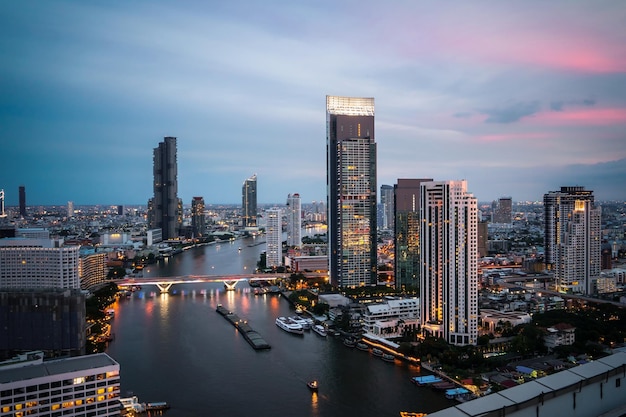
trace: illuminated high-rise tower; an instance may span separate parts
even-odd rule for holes
[[[257,175],[255,174],[244,181],[242,188],[242,225],[244,228],[249,227],[257,227]]]
[[[431,335],[445,339],[448,343],[456,345],[476,345],[478,333],[478,301],[477,232],[478,216],[477,199],[467,191],[466,180],[460,181],[438,181],[421,183],[420,232],[420,317],[422,329]]]
[[[205,208],[205,203],[203,197],[193,197],[191,206],[192,226],[193,236],[197,238],[202,237],[205,233],[205,216],[204,212]]]
[[[332,96],[326,96],[327,149],[327,197],[328,219],[329,269],[331,284],[341,287],[354,287],[377,284],[377,258],[376,235],[377,230],[376,209],[376,147],[374,131],[374,99]]]
[[[266,211],[267,220],[266,225],[266,265],[271,268],[283,265],[282,258],[282,210],[278,208],[273,208]]]
[[[378,226],[385,230],[394,230],[394,187],[389,185],[381,185],[380,190],[380,201],[382,209],[382,225],[379,224]]]
[[[299,193],[289,194],[287,198],[287,207],[286,211],[287,215],[287,246],[292,247],[299,247],[302,245],[301,234],[301,201]]]
[[[182,202],[177,195],[177,137],[165,137],[163,142],[160,142],[157,148],[154,148],[153,155],[153,183],[154,197],[147,203],[150,210],[148,216],[151,229],[161,228],[163,240],[178,238],[182,219]]]
[[[593,283],[600,276],[601,260],[601,207],[595,206],[593,192],[580,186],[566,186],[557,191],[552,191],[544,195],[545,258],[548,265],[554,272],[555,285],[558,291],[569,293],[575,292],[589,294],[593,292]]]

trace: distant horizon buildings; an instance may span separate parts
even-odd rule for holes
[[[282,210],[279,208],[273,208],[265,211],[266,217],[266,266],[269,268],[274,268],[283,265],[282,254]]]
[[[421,183],[420,226],[420,320],[423,332],[441,338],[454,345],[476,345],[478,335],[478,276],[477,245],[478,201],[467,189],[467,181],[437,181]]]
[[[544,194],[544,228],[545,256],[546,264],[553,270],[556,289],[561,292],[591,294],[595,291],[593,285],[600,276],[601,264],[601,207],[595,205],[593,191],[587,190],[581,186],[564,186],[558,191],[552,191]]]
[[[242,186],[242,228],[257,228],[257,175],[255,174],[245,180]]]
[[[398,179],[394,187],[394,271],[396,288],[400,290],[411,288],[420,288],[420,249],[420,225],[421,183],[432,181],[431,177],[423,179]]]
[[[165,137],[163,141],[159,143],[157,147],[153,149],[153,188],[154,196],[148,202],[148,216],[149,228],[154,229],[158,228],[162,229],[162,236],[163,240],[173,239],[178,237],[182,223],[182,201],[178,197],[177,164],[177,137]]]
[[[376,147],[374,129],[374,98],[362,98],[335,96],[326,96],[327,158],[327,187],[329,275],[331,284],[340,287],[374,286],[377,282],[377,192]]]
[[[288,195],[286,204],[287,226],[287,247],[296,247],[298,248],[302,246],[301,232],[302,224],[302,212],[300,195],[297,193]]]

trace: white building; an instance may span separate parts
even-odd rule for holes
[[[544,336],[544,344],[551,352],[555,347],[565,345],[570,345],[574,344],[575,340],[575,332],[576,328],[566,323],[560,323],[546,329],[546,333]]]
[[[17,237],[31,239],[50,239],[50,233],[48,229],[42,228],[17,228],[15,236]]]
[[[531,316],[527,313],[516,311],[510,311],[506,312],[490,309],[481,309],[480,314],[483,327],[486,328],[491,332],[495,332],[495,329],[503,323],[510,323],[511,328],[523,324],[527,324],[531,322]]]
[[[5,416],[62,416],[120,416],[119,395],[120,391],[119,364],[104,353],[47,361],[43,361],[43,352],[31,352],[9,361],[0,363],[0,388],[2,401],[0,405],[0,415]]]
[[[301,201],[299,193],[289,194],[287,200],[286,217],[287,215],[287,246],[292,247],[299,247],[302,245],[301,232],[302,225],[301,220],[302,216],[301,213]]]
[[[428,334],[443,338],[449,343],[456,345],[476,345],[478,333],[478,317],[477,228],[478,220],[477,199],[467,191],[467,181],[441,181],[425,182],[421,184],[420,229],[420,294],[421,306],[420,317],[422,328]]]
[[[273,208],[266,211],[266,215],[267,219],[266,224],[266,264],[268,268],[275,267],[283,265],[282,258],[282,210],[277,208]]]
[[[419,313],[420,309],[419,302],[419,298],[398,298],[388,299],[382,303],[371,304],[367,305],[363,317],[363,327],[366,332],[384,338],[391,338],[401,336],[406,327],[416,328],[419,323]]]
[[[78,264],[79,260],[79,246],[62,246],[61,242],[47,239],[32,239],[6,238],[0,240],[0,287],[10,289],[42,289],[51,288],[80,289],[80,284]]]

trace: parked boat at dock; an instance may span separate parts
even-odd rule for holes
[[[312,330],[320,336],[325,337],[327,336],[327,332],[324,326],[319,324],[312,326]]]
[[[413,377],[412,376],[411,381],[421,386],[422,385],[427,385],[442,382],[442,378],[438,377],[434,375],[426,375],[424,376],[419,376]]]
[[[382,360],[389,362],[394,362],[395,358],[395,356],[391,354],[385,353],[382,356]]]
[[[287,332],[300,335],[304,335],[304,329],[301,324],[296,323],[290,320],[286,317],[278,317],[275,321],[276,325],[283,330]]]
[[[364,351],[369,351],[369,347],[366,343],[362,342],[358,342],[356,345],[357,349]]]
[[[373,348],[372,351],[373,356],[382,357],[383,353],[383,351],[381,349],[377,348]]]

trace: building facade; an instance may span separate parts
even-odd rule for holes
[[[242,188],[242,228],[257,228],[257,175],[255,174],[244,181]]]
[[[206,222],[205,219],[205,203],[203,197],[193,197],[191,207],[192,232],[194,238],[202,237],[205,233]]]
[[[26,217],[26,195],[25,186],[21,185],[18,190],[19,192],[19,213],[21,217]]]
[[[80,289],[80,281],[78,267],[80,246],[64,246],[58,241],[43,239],[0,238],[0,288],[7,289],[47,289],[51,288],[74,289]]]
[[[478,219],[477,199],[467,191],[467,181],[440,181],[426,182],[421,185],[420,230],[420,297],[421,305],[420,318],[423,331],[431,335],[445,339],[448,343],[456,345],[473,345],[477,343],[478,327],[477,223]]]
[[[380,201],[382,208],[382,218],[383,222],[382,225],[379,225],[382,229],[387,230],[394,230],[394,187],[390,185],[381,185],[380,190]]]
[[[289,194],[287,198],[286,208],[287,222],[287,246],[292,247],[301,247],[302,245],[301,233],[302,223],[302,213],[300,196],[297,192],[293,194]]]
[[[0,363],[0,385],[2,392],[2,402],[0,406],[0,415],[5,416],[74,416],[78,417],[101,416],[120,416],[120,365],[105,353],[47,361],[43,361],[41,352],[30,352],[10,361]]]
[[[182,221],[182,201],[178,198],[177,167],[177,137],[165,137],[153,151],[153,188],[154,196],[148,203],[149,212],[148,217],[150,228],[158,228],[162,229],[162,236],[164,240],[173,239],[178,238]]]
[[[497,202],[494,209],[492,222],[496,223],[512,223],[512,197],[501,197]]]
[[[266,265],[269,269],[283,265],[282,254],[282,210],[278,208],[273,208],[266,211],[267,220],[266,225]]]
[[[105,252],[99,252],[101,253],[96,253],[80,256],[79,261],[79,269],[80,287],[84,290],[95,290],[101,287],[107,283],[107,269],[106,265],[107,257]]]
[[[397,289],[418,289],[420,272],[419,244],[420,228],[420,195],[421,183],[431,181],[433,179],[398,179],[394,187],[394,228],[394,258],[395,284]]]
[[[376,147],[374,131],[374,99],[331,96],[326,96],[327,142],[327,191],[329,263],[330,284],[341,287],[355,287],[377,284],[377,258],[376,235],[377,231],[376,206]]]
[[[593,192],[580,186],[573,187],[561,187],[560,191],[550,192],[544,195],[544,232],[546,264],[554,271],[555,285],[558,291],[569,293],[579,293],[590,294],[594,292],[594,283],[600,275],[601,261],[601,210],[600,206],[595,206]]]

